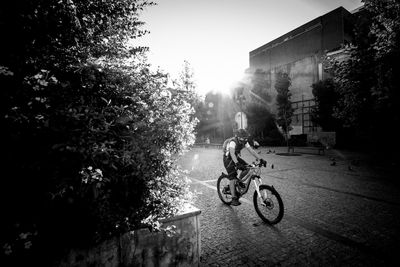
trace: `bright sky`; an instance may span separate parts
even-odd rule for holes
[[[177,78],[179,73],[183,68],[183,63],[186,59],[193,68],[198,91],[203,94],[211,90],[222,91],[226,90],[233,84],[241,79],[245,70],[249,67],[249,52],[298,27],[307,22],[341,6],[350,11],[362,5],[361,0],[155,0],[159,5],[147,8],[142,14],[140,19],[146,23],[145,28],[151,32],[139,40],[139,44],[149,47],[148,59],[152,65],[170,73],[172,78]]]

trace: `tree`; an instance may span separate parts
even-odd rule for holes
[[[251,102],[246,105],[246,113],[248,116],[248,125],[249,131],[253,137],[257,137],[263,139],[268,136],[273,128],[270,127],[272,122],[274,121],[274,117],[271,113],[267,107],[258,103]]]
[[[263,139],[268,135],[271,129],[267,126],[270,125],[270,121],[274,119],[270,111],[270,106],[272,103],[272,99],[271,95],[267,91],[270,87],[270,83],[267,77],[267,73],[261,69],[257,69],[252,73],[250,75],[250,80],[247,85],[250,89],[249,93],[251,98],[246,102],[246,106],[245,110],[248,116],[249,130],[253,136]]]
[[[196,88],[195,77],[194,71],[190,64],[187,60],[184,60],[183,66],[179,76],[178,80],[174,81],[174,85],[178,87],[176,89],[180,92],[184,96],[188,102],[192,107],[196,113],[192,116],[195,117],[199,120],[201,117],[200,107],[201,103],[201,99],[200,95],[196,92]]]
[[[312,110],[312,120],[316,123],[321,126],[324,131],[335,131],[339,128],[341,124],[337,118],[333,117],[334,109],[336,107],[338,100],[338,95],[336,91],[336,85],[332,79],[327,79],[322,81],[312,84],[312,92],[314,96],[315,102],[315,106]]]
[[[186,99],[180,95],[173,98],[167,88],[166,74],[159,72],[151,72],[147,63],[141,56],[145,49],[134,48],[134,39],[145,32],[140,30],[139,11],[153,3],[139,0],[103,1],[18,1],[2,3],[0,20],[1,34],[5,36],[16,36],[5,43],[7,48],[0,50],[0,81],[2,85],[0,115],[3,137],[6,141],[2,149],[7,158],[1,162],[2,176],[0,190],[2,217],[0,224],[1,265],[33,265],[35,261],[41,265],[49,265],[67,249],[78,246],[87,246],[124,232],[144,226],[157,227],[157,220],[175,213],[187,198],[188,189],[182,174],[176,166],[175,157],[195,141],[193,133],[195,124],[191,117],[193,111]]]
[[[289,150],[289,132],[291,129],[291,122],[294,110],[290,101],[291,95],[289,88],[291,84],[291,80],[287,73],[279,72],[278,71],[276,79],[275,88],[278,94],[276,98],[277,108],[277,124],[282,130],[286,139],[288,148]]]
[[[348,60],[341,62],[334,62],[333,67],[333,78],[338,85],[336,88],[339,95],[339,100],[333,116],[343,121],[345,127],[361,132],[363,136],[367,136],[365,143],[377,138],[381,142],[371,142],[381,147],[389,145],[384,140],[391,140],[391,146],[399,146],[398,138],[391,127],[400,123],[396,105],[399,101],[400,69],[397,63],[400,59],[400,2],[392,0],[388,1],[365,0],[364,11],[357,17],[352,44],[345,49],[349,56]]]
[[[372,43],[368,47],[373,54],[373,71],[376,79],[370,86],[370,90],[373,101],[373,108],[377,118],[375,122],[377,123],[377,128],[381,128],[383,122],[393,125],[397,125],[400,121],[397,106],[399,102],[400,68],[397,62],[400,60],[400,2],[395,0],[385,1],[369,0],[365,2],[365,7],[371,15],[370,34]]]
[[[21,0],[2,4],[1,15],[1,31],[4,36],[14,36],[9,41],[4,43],[3,51],[7,51],[2,56],[2,65],[11,67],[15,73],[29,67],[31,72],[51,65],[54,69],[72,67],[76,64],[82,63],[88,60],[102,58],[106,59],[125,58],[145,49],[140,47],[135,47],[134,42],[130,44],[126,41],[143,36],[147,31],[140,29],[143,24],[138,18],[139,11],[154,3],[144,0],[129,1],[125,0],[119,1],[115,4],[89,0],[75,2],[71,0],[48,3],[44,1],[37,1],[33,2]]]
[[[194,91],[196,87],[194,79],[194,73],[193,69],[190,64],[187,60],[184,60],[183,67],[179,75],[179,78],[177,82],[179,88],[186,91]]]

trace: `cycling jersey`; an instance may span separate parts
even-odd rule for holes
[[[223,143],[223,153],[225,156],[229,156],[229,152],[230,148],[233,148],[236,156],[240,155],[240,152],[244,147],[249,148],[250,146],[249,142],[247,140],[246,143],[240,142],[237,139],[237,137],[233,137],[228,139]]]

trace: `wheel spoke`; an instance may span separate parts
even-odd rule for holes
[[[223,203],[224,202],[226,204],[230,204],[232,200],[232,197],[230,193],[226,193],[227,191],[230,192],[230,186],[229,188],[230,180],[226,177],[220,177],[217,182],[217,188],[219,197]]]
[[[279,222],[282,218],[283,214],[283,203],[278,193],[270,187],[266,185],[261,185],[259,189],[260,194],[262,197],[262,199],[257,196],[259,195],[255,192],[253,199],[255,209],[258,215],[266,222],[271,224],[275,224]]]

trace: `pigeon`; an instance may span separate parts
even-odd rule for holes
[[[334,166],[336,166],[336,162],[334,161],[329,165]]]
[[[274,165],[272,163],[271,168],[274,169]]]

